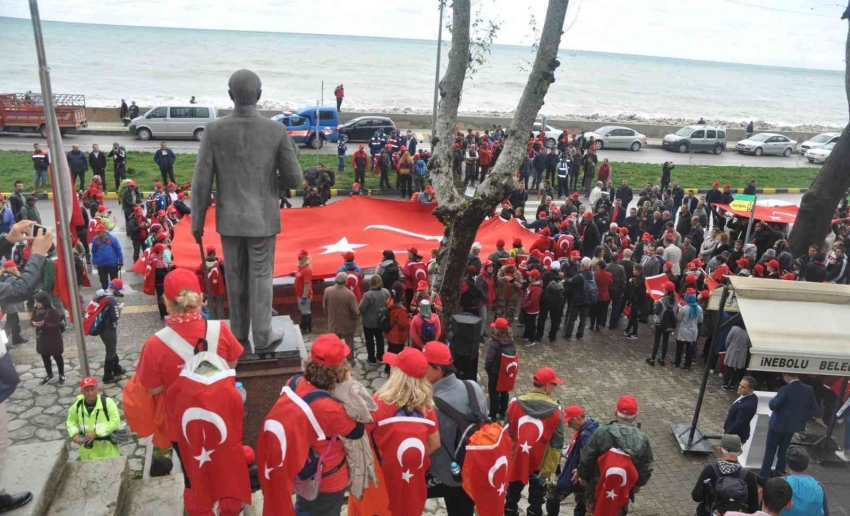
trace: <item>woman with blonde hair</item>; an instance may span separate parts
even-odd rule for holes
[[[432,398],[432,387],[425,377],[429,364],[423,353],[408,346],[398,354],[384,353],[384,362],[392,367],[389,379],[373,397],[378,407],[372,414],[373,422],[368,428],[383,470],[388,492],[390,512],[395,516],[417,516],[422,515],[427,495],[425,475],[430,466],[429,456],[440,447],[440,440],[437,419]]]

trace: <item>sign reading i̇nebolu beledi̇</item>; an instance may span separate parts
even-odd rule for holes
[[[761,354],[755,353],[750,357],[749,366],[750,370],[770,371],[842,376],[850,376],[850,359],[821,358],[792,356],[779,354]]]

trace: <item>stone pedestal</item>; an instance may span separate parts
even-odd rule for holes
[[[289,316],[272,317],[272,328],[283,331],[284,339],[277,347],[258,353],[254,351],[252,341],[249,337],[250,345],[236,365],[237,380],[242,383],[247,392],[247,415],[245,421],[243,443],[253,446],[263,420],[278,398],[285,383],[289,378],[302,371],[302,361],[307,355],[300,329],[294,324]]]

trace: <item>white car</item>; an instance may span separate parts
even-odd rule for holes
[[[830,155],[836,143],[832,142],[817,148],[812,149],[805,153],[805,156],[810,163],[824,163]]]
[[[786,157],[790,156],[793,152],[796,146],[797,142],[783,135],[775,133],[761,133],[752,136],[747,139],[739,141],[736,146],[736,151],[742,153],[753,154],[759,156],[766,154],[782,155]]]
[[[589,141],[592,136],[598,150],[619,148],[622,149],[629,149],[633,151],[639,151],[641,147],[647,145],[647,137],[644,135],[630,128],[619,126],[604,126],[594,131],[586,132],[583,134]]]
[[[546,137],[544,143],[545,147],[550,148],[555,148],[557,143],[558,139],[562,133],[562,130],[554,128],[547,124],[545,127],[545,133]],[[542,122],[539,121],[534,123],[532,127],[532,131],[536,137],[540,133],[542,126],[543,128]]]
[[[805,155],[809,150],[820,148],[828,144],[837,142],[841,134],[837,132],[820,133],[809,140],[803,142],[800,146],[800,154]]]

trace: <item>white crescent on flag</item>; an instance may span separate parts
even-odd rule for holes
[[[507,457],[503,455],[498,458],[488,472],[488,479],[491,486],[495,488],[494,482],[494,478],[495,474],[501,466],[505,466],[506,472],[508,467],[508,461]]]
[[[509,377],[513,377],[516,375],[516,371],[518,368],[518,363],[516,362],[512,362],[507,365],[505,369],[508,374]],[[515,372],[511,373],[510,372],[510,371],[513,366]]]
[[[184,412],[182,418],[182,427],[183,435],[187,442],[190,442],[186,432],[188,424],[193,421],[203,421],[211,423],[216,427],[220,434],[220,445],[226,441],[228,433],[226,424],[222,418],[217,414],[208,410],[197,407],[191,407]],[[203,467],[204,464],[211,461],[211,454],[216,450],[206,450],[202,442],[200,455],[193,458],[199,461],[199,468]]]
[[[620,476],[622,479],[620,488],[621,487],[625,486],[627,482],[627,472],[623,468],[617,467],[609,467],[606,471],[605,476],[606,478],[613,475]]]
[[[410,437],[404,440],[399,446],[397,452],[397,458],[399,465],[403,466],[402,459],[404,452],[409,449],[412,448],[416,449],[420,451],[420,469],[424,464],[425,449],[424,444],[420,439]]]
[[[527,415],[521,417],[518,421],[517,430],[517,435],[521,431],[521,427],[526,423],[534,425],[538,430],[538,436],[535,442],[539,442],[542,437],[544,431],[542,422],[538,419],[532,417]]]
[[[278,420],[270,419],[265,421],[263,431],[272,433],[279,440],[281,451],[281,459],[278,465],[271,468],[265,465],[265,478],[270,481],[270,473],[275,469],[283,466],[287,450],[287,441],[283,425]]]

